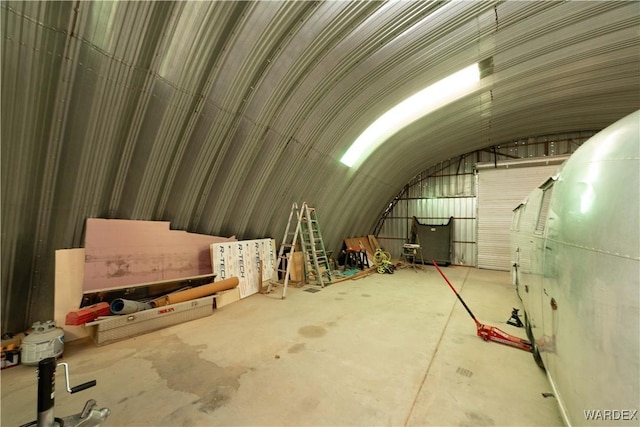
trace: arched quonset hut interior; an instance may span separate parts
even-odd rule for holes
[[[2,1],[2,332],[21,330],[53,315],[55,250],[83,247],[87,218],[169,221],[173,230],[242,239],[273,238],[279,243],[292,203],[306,201],[318,211],[326,248],[338,253],[346,237],[375,234],[381,244],[398,257],[412,216],[432,224],[453,216],[459,235],[454,236],[452,263],[482,268],[477,249],[476,204],[457,205],[461,196],[475,198],[475,172],[480,164],[525,158],[531,160],[571,154],[585,139],[640,107],[639,5],[635,2],[406,1],[402,2],[313,1],[235,1],[171,2],[149,1]],[[371,129],[371,125],[411,96],[476,63],[477,78],[470,84],[448,81],[442,103],[430,106],[434,93],[418,102],[418,114],[399,118],[397,129]],[[348,149],[368,129],[378,144],[364,150],[364,156],[343,162]]]
[[[638,5],[632,2],[145,2],[9,2],[2,2],[2,266],[3,324],[14,330],[51,314],[54,250],[81,246],[86,218],[169,220],[173,229],[240,238],[280,237],[293,201],[307,201],[318,210],[327,247],[338,251],[344,237],[371,234],[390,202],[415,176],[440,162],[523,138],[601,129],[639,107]],[[339,162],[349,147],[376,119],[412,94],[476,62],[486,63],[485,77],[467,95],[412,122],[390,136],[356,168]]]

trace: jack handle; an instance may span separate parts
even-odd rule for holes
[[[439,267],[435,260],[432,260],[431,262],[449,286],[468,313],[475,323],[478,330],[483,326],[477,319],[470,309],[446,276]]]
[[[70,387],[69,373],[69,369],[68,364],[63,362],[64,363],[58,363],[58,366],[63,366],[65,374],[66,390],[71,394],[81,391],[85,390],[94,386],[97,384],[96,380],[92,380],[82,384],[72,387]]]
[[[477,330],[477,335],[486,341],[492,341],[497,342],[517,348],[528,352],[532,352],[532,346],[530,342],[511,335],[503,331],[498,328],[480,323],[476,318],[457,291],[442,271],[438,266],[435,260],[431,262],[455,294],[475,323]]]

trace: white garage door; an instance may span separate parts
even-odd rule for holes
[[[538,161],[510,162],[498,163],[496,168],[494,164],[480,164],[476,166],[478,170],[477,219],[477,253],[478,267],[496,270],[511,270],[512,258],[510,251],[510,228],[513,211],[529,194],[534,189],[539,186],[551,176],[555,175],[560,165],[567,158],[563,156],[546,161],[542,164]]]

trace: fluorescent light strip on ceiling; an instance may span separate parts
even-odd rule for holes
[[[403,128],[422,117],[454,101],[459,99],[475,90],[480,79],[479,63],[475,63],[427,87],[401,102],[381,116],[360,135],[343,156],[340,161],[347,166],[352,167],[359,164],[387,139]]]

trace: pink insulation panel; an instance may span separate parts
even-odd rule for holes
[[[170,223],[165,221],[147,221],[91,218],[86,221],[85,252],[85,268],[83,286],[85,292],[151,283],[165,280],[189,277],[212,273],[210,246],[213,243],[236,241],[235,237],[229,238],[192,233],[170,229]]]

